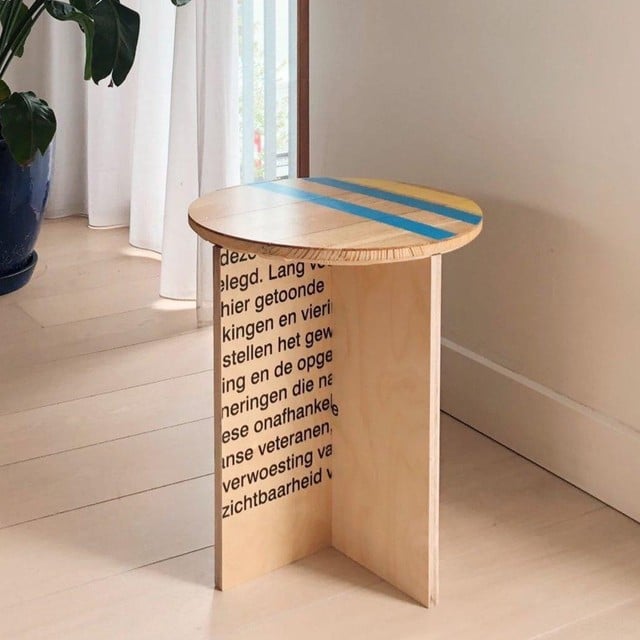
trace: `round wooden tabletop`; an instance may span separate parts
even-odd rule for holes
[[[429,188],[393,181],[352,178],[341,179],[314,177],[257,183],[219,190],[194,201],[189,210],[190,226],[203,238],[217,245],[242,252],[334,265],[383,263],[419,259],[452,251],[466,245],[479,234],[482,226],[482,211],[473,201]]]

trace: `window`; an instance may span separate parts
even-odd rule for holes
[[[239,10],[239,36],[241,68],[241,156],[242,160],[241,175],[244,183],[260,180],[268,180],[296,175],[297,157],[297,41],[298,0],[238,0]]]

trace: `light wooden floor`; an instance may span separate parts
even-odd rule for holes
[[[425,611],[336,552],[327,551],[224,595],[212,592],[212,458],[209,330],[196,331],[193,306],[157,299],[159,265],[154,255],[127,247],[125,231],[88,231],[82,218],[46,223],[40,248],[41,260],[35,280],[23,291],[0,299],[0,639],[90,640],[299,639],[347,640],[445,638],[580,640],[640,638],[640,526],[555,477],[451,419],[443,416],[441,605]]]

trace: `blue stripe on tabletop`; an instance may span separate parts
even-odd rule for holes
[[[290,196],[299,200],[307,201],[336,210],[371,220],[430,238],[436,240],[441,240],[453,237],[457,235],[449,231],[366,207],[347,202],[333,198],[322,196],[274,182],[262,182],[251,185],[279,194]]]
[[[308,181],[349,191],[377,198],[412,207],[460,221],[472,224],[479,224],[481,220],[481,216],[451,207],[416,198],[340,180],[323,177],[306,178]]]

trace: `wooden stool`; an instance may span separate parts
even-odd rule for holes
[[[422,187],[383,180],[311,178],[260,183],[221,190],[197,200],[189,209],[191,227],[214,246],[214,376],[216,588],[227,589],[331,545],[426,606],[436,603],[438,587],[438,508],[441,255],[469,243],[482,229],[482,212],[473,201]]]

